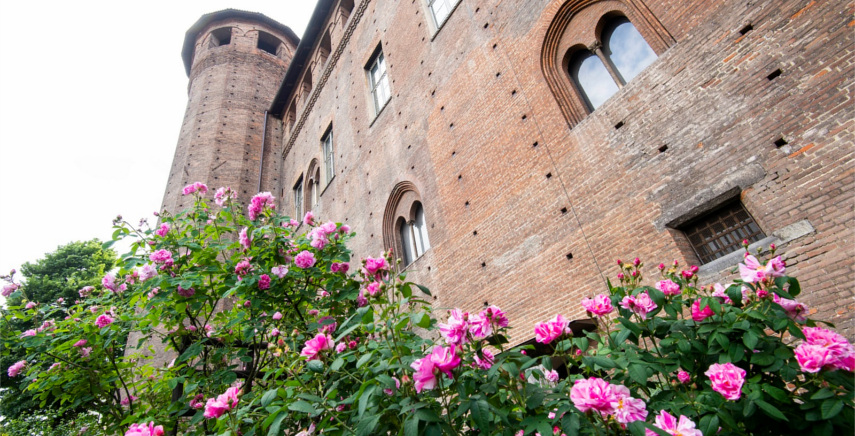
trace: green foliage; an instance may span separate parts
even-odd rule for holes
[[[34,263],[25,263],[22,267],[22,274],[26,280],[21,290],[9,296],[6,302],[6,307],[17,307],[31,301],[43,304],[52,304],[62,297],[67,303],[79,298],[78,291],[81,287],[98,285],[105,272],[113,268],[118,260],[115,252],[102,248],[101,242],[95,239],[88,241],[77,241],[58,247],[56,251],[49,253]],[[38,410],[40,402],[34,400],[31,393],[22,389],[16,381],[11,379],[4,373],[0,378],[0,415],[13,420],[28,410]],[[26,350],[17,345],[16,340],[5,341],[0,356],[0,367],[6,368],[26,357]],[[13,317],[7,308],[0,308],[0,314],[9,324],[10,330],[23,331],[37,327],[29,317]],[[59,316],[64,316],[64,312],[52,312]]]
[[[509,328],[501,310],[492,306],[478,313],[450,312],[445,323],[440,323],[428,302],[429,291],[398,274],[389,254],[352,265],[347,243],[354,235],[341,223],[298,223],[273,212],[271,198],[261,194],[252,200],[250,220],[231,199],[214,208],[197,192],[193,210],[163,217],[158,229],[137,229],[124,222],[116,223],[114,237],[135,239],[115,278],[110,276],[79,303],[10,307],[1,326],[4,346],[26,347],[26,368],[17,381],[45,404],[55,400],[62,411],[86,405],[110,434],[124,433],[131,424],[154,422],[169,434],[266,435],[295,434],[355,435],[558,434],[666,434],[654,418],[664,412],[688,419],[703,434],[851,434],[854,418],[852,372],[829,364],[809,373],[792,350],[816,322],[791,313],[777,297],[793,298],[800,292],[799,283],[778,268],[770,278],[719,290],[699,287],[692,274],[663,267],[662,276],[676,286],[667,292],[641,284],[641,264],[630,265],[601,301],[612,308],[591,322],[599,328],[571,335],[562,317],[536,325],[537,344],[507,349]],[[727,362],[746,371],[738,398],[727,399],[704,372]],[[597,382],[614,401],[585,406],[581,386]],[[631,402],[646,412],[630,418],[617,412]],[[42,327],[27,335],[13,326],[16,319]],[[155,347],[166,348],[167,365],[150,358]],[[625,301],[649,297],[643,314]],[[681,384],[674,376],[686,370],[689,380]]]

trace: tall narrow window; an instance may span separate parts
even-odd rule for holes
[[[428,0],[429,8],[433,17],[436,28],[438,28],[442,26],[454,8],[460,0]]]
[[[319,203],[320,187],[319,180],[320,172],[317,168],[314,175],[310,181],[310,190],[311,206],[313,210],[317,209]]]
[[[589,109],[593,111],[597,108],[611,96],[619,90],[602,61],[592,52],[585,50],[579,50],[572,58],[569,66],[570,74],[589,105]]]
[[[411,227],[402,216],[398,221],[398,231],[402,246],[402,257],[404,265],[408,265],[414,261],[417,257],[412,241]]]
[[[609,22],[603,31],[603,43],[604,53],[614,66],[625,84],[629,82],[654,61],[658,58],[651,48],[630,21],[624,17],[617,17]]]
[[[326,183],[329,184],[335,175],[333,144],[333,135],[331,126],[321,141],[324,160],[325,169]]]
[[[376,55],[369,65],[368,70],[369,82],[374,103],[375,109],[375,115],[379,113],[388,101],[391,95],[384,56],[381,50]]]
[[[429,242],[423,207],[420,203],[416,203],[415,207],[416,209],[414,213],[415,217],[413,225],[413,236],[418,254],[419,257],[430,248],[430,242]]]
[[[294,194],[295,214],[295,219],[301,219],[303,215],[303,179],[302,174],[298,180],[293,189]]]

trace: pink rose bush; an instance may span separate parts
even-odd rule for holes
[[[246,208],[237,205],[235,191],[219,188],[210,207],[202,195],[208,189],[192,184],[194,207],[186,212],[163,211],[155,228],[120,230],[117,238],[133,235],[133,251],[102,283],[79,290],[80,302],[11,308],[28,323],[19,329],[0,323],[4,340],[25,347],[27,359],[9,366],[6,374],[47,401],[60,388],[70,403],[81,399],[98,414],[99,425],[109,434],[355,434],[457,434],[462,428],[483,434],[571,435],[576,434],[651,434],[652,427],[671,435],[758,434],[852,434],[855,415],[852,390],[853,346],[841,335],[811,319],[807,307],[798,302],[801,286],[788,272],[783,258],[772,254],[745,255],[739,277],[729,284],[703,284],[697,266],[668,262],[646,270],[640,259],[614,264],[609,289],[566,306],[539,320],[514,319],[518,305],[505,306],[501,292],[474,297],[465,306],[435,310],[430,290],[407,281],[392,251],[362,259],[352,258],[346,244],[355,236],[348,227],[315,216],[289,217],[276,213],[273,195],[260,192]],[[162,343],[172,354],[170,363],[149,358],[148,346]],[[25,285],[9,292],[29,302]]]

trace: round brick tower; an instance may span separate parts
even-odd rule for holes
[[[183,186],[198,181],[205,183],[212,189],[228,185],[239,193],[239,200],[245,204],[258,189],[266,113],[281,83],[299,40],[291,29],[259,13],[229,9],[203,15],[186,33],[182,56],[189,79],[187,106],[161,208],[174,213],[190,206],[188,198],[182,196]]]

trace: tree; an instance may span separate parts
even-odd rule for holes
[[[69,304],[80,298],[78,292],[82,287],[99,285],[105,272],[115,267],[117,262],[117,255],[113,250],[102,248],[102,243],[96,239],[86,241],[75,241],[59,247],[33,263],[27,262],[21,268],[25,282],[23,286],[25,292],[16,292],[7,297],[7,308],[0,309],[0,314],[5,315],[11,312],[8,308],[21,306],[29,302],[34,302],[41,305],[53,303],[61,298]],[[39,402],[34,400],[31,392],[23,391],[19,386],[19,382],[11,379],[4,373],[0,379],[0,414],[8,419],[16,419],[23,411],[40,409]],[[1,351],[0,366],[5,368],[24,358],[27,351],[20,347],[11,346]],[[14,329],[24,331],[36,328],[32,320],[23,320],[19,318],[13,318],[8,321]],[[28,300],[24,301],[24,294]]]

